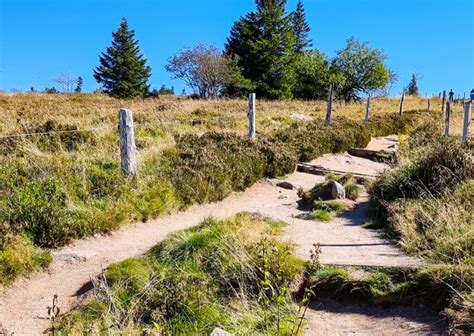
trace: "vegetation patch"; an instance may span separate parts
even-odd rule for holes
[[[322,122],[317,120],[307,125],[294,125],[271,136],[259,135],[256,141],[251,141],[245,136],[233,133],[209,131],[199,136],[184,132],[174,137],[163,137],[163,128],[147,126],[136,128],[140,153],[139,176],[134,182],[124,178],[120,168],[117,146],[118,139],[116,130],[104,132],[75,132],[78,127],[49,120],[35,131],[50,132],[36,142],[36,137],[19,140],[14,151],[9,150],[0,157],[0,220],[7,229],[0,231],[0,236],[26,234],[37,247],[59,247],[75,239],[101,232],[107,232],[130,220],[147,220],[195,204],[222,200],[233,191],[243,191],[262,178],[282,176],[293,171],[298,160],[304,157],[310,159],[327,152],[344,151],[353,146],[363,146],[371,137],[367,126],[340,117],[327,130]],[[80,102],[90,98],[79,96]]]
[[[420,256],[438,266],[430,267],[417,273],[414,281],[423,292],[439,299],[446,314],[453,320],[453,327],[468,333],[472,332],[469,313],[474,307],[473,289],[474,277],[473,249],[474,234],[472,229],[474,220],[472,209],[474,197],[474,175],[473,146],[472,141],[464,144],[457,138],[440,137],[436,131],[436,126],[425,124],[414,129],[399,155],[399,161],[404,163],[394,171],[386,173],[374,183],[370,191],[370,208],[372,217],[365,227],[384,228],[389,235],[395,239],[409,252]],[[408,289],[410,294],[413,286],[404,285],[398,289],[399,293]]]
[[[463,332],[469,331],[470,325],[470,310],[473,305],[466,305],[466,301],[460,300],[456,293],[457,289],[469,290],[469,285],[461,280],[464,276],[467,269],[462,267],[433,267],[422,270],[395,268],[366,268],[362,269],[363,276],[354,277],[351,270],[344,268],[329,266],[323,266],[309,272],[305,281],[302,285],[302,290],[309,287],[314,291],[315,297],[324,296],[355,302],[363,302],[374,305],[415,305],[419,304],[428,305],[438,309],[451,323],[452,331]]]
[[[334,215],[338,214],[346,210],[347,210],[347,206],[343,202],[339,201],[313,201],[313,207],[312,218],[319,221],[328,222],[332,220]]]
[[[164,334],[209,334],[217,326],[231,333],[248,334],[270,334],[295,335],[301,332],[298,307],[292,300],[289,290],[290,281],[304,270],[304,263],[295,257],[293,246],[278,241],[267,232],[283,224],[242,213],[232,219],[220,221],[210,218],[197,227],[172,234],[143,257],[127,260],[110,266],[97,281],[95,298],[85,306],[64,318],[58,325],[61,334],[96,332],[127,333],[131,334],[156,332]]]

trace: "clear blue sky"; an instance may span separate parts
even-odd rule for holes
[[[232,25],[239,17],[254,9],[254,0],[10,0],[9,0],[0,0],[0,89],[9,90],[13,88],[27,90],[32,86],[38,89],[55,85],[51,79],[62,72],[84,77],[84,87],[87,92],[98,87],[92,76],[93,69],[98,63],[98,56],[111,43],[111,32],[116,30],[122,17],[127,17],[153,70],[150,86],[159,88],[161,84],[174,85],[177,92],[182,90],[184,84],[170,79],[164,68],[167,58],[183,47],[201,43],[210,43],[222,48]],[[407,83],[412,73],[421,75],[420,89],[423,94],[438,92],[443,89],[453,89],[457,92],[469,91],[474,85],[474,0],[304,0],[307,16],[312,29],[311,35],[315,47],[331,55],[343,47],[347,38],[353,35],[362,41],[368,41],[371,46],[384,49],[389,57],[388,64],[401,78],[392,93],[397,95]],[[288,10],[294,9],[297,0],[288,0]]]

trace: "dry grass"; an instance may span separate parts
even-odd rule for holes
[[[33,93],[35,94],[0,95],[0,112],[2,116],[0,127],[0,136],[16,132],[22,132],[31,125],[40,124],[48,120],[54,120],[61,124],[73,124],[81,128],[97,127],[102,128],[114,128],[117,124],[117,112],[119,108],[126,107],[134,111],[136,124],[158,123],[162,121],[169,122],[177,120],[185,121],[196,120],[195,124],[163,124],[166,129],[172,131],[200,133],[209,130],[226,130],[245,133],[247,129],[247,101],[242,99],[202,100],[195,100],[171,96],[142,100],[120,100],[97,94],[84,94],[74,95]],[[257,105],[257,124],[258,132],[268,135],[291,123],[290,114],[295,113],[324,118],[326,111],[326,101],[268,101],[258,100]],[[352,103],[348,104],[335,102],[333,116],[342,116],[355,120],[363,120],[365,111],[365,103]],[[381,116],[399,111],[399,98],[373,98],[372,103],[372,116]],[[427,110],[427,98],[407,97],[404,105],[406,110]],[[462,106],[456,105],[454,109],[452,132],[460,133],[462,125]],[[432,98],[432,109],[440,111],[441,103],[438,98]]]

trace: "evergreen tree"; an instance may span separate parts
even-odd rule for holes
[[[101,54],[100,59],[100,64],[94,71],[94,77],[103,87],[103,91],[114,97],[127,99],[146,95],[149,89],[148,80],[151,74],[151,68],[146,64],[146,60],[141,53],[136,39],[134,31],[129,29],[127,20],[123,18],[118,30],[112,34],[113,38],[112,45],[108,47],[106,52]]]
[[[299,0],[297,4],[296,10],[293,14],[292,19],[293,28],[295,36],[294,49],[295,53],[301,53],[307,49],[312,47],[312,42],[308,36],[310,31],[310,27],[306,20],[306,16],[303,4],[301,0]]]
[[[241,69],[244,78],[250,80],[258,96],[275,99],[291,97],[293,78],[291,65],[293,60],[294,36],[292,24],[292,15],[287,15],[285,9],[287,0],[256,0],[256,11],[249,13],[234,24],[231,31],[225,47],[225,53],[237,62],[237,67]]]
[[[414,73],[408,85],[408,86],[405,90],[407,95],[419,96],[419,92],[416,75]]]
[[[77,93],[81,93],[82,92],[83,80],[81,76],[79,76],[77,80],[77,82],[76,87],[74,91]]]

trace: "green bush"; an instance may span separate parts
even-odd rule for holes
[[[279,242],[270,237],[263,238],[254,232],[265,232],[276,224],[264,219],[254,218],[249,214],[239,214],[233,219],[222,221],[208,219],[199,226],[172,234],[143,257],[131,259],[109,266],[102,278],[106,283],[107,293],[101,289],[93,301],[61,321],[59,328],[65,334],[105,328],[110,332],[137,334],[146,329],[166,334],[208,334],[217,326],[230,332],[248,334],[260,334],[277,333],[277,322],[282,335],[288,335],[296,320],[297,309],[286,288],[296,275],[304,270],[303,262],[295,257],[294,248],[289,244]],[[114,303],[112,309],[102,309],[109,306],[110,298]]]
[[[52,259],[51,255],[47,252],[39,250],[25,237],[16,237],[8,246],[0,251],[0,285],[8,285],[19,276],[49,265],[51,263]]]
[[[376,217],[381,215],[384,219],[387,214],[384,205],[398,199],[409,199],[435,197],[440,195],[445,191],[454,187],[464,181],[474,178],[474,160],[472,154],[473,143],[463,144],[457,139],[445,138],[436,142],[417,158],[391,172],[386,173],[374,183],[370,191],[372,212]]]

